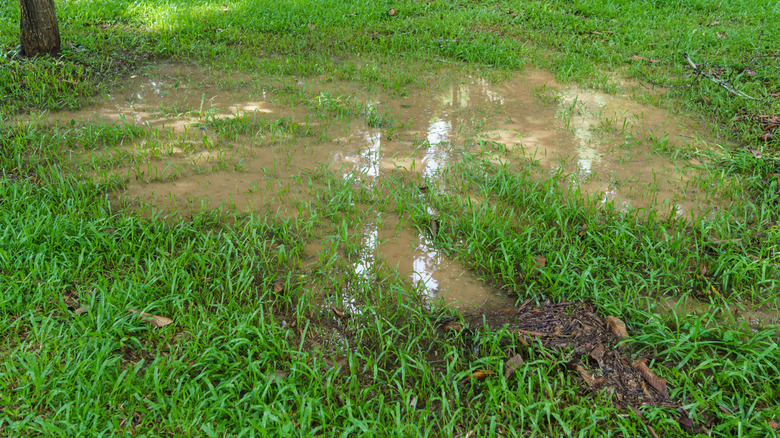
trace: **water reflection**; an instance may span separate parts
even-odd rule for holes
[[[444,298],[448,304],[459,306],[479,306],[490,300],[504,300],[496,292],[470,273],[459,263],[446,257],[436,249],[426,232],[413,232],[399,225],[397,218],[383,216],[380,212],[373,217],[365,219],[366,226],[361,230],[363,246],[354,267],[355,273],[367,280],[374,279],[377,263],[385,262],[421,288],[429,299]],[[488,100],[501,103],[505,100],[500,94],[490,89],[486,82],[480,81],[475,85],[457,85],[446,88],[435,98],[428,101],[420,112],[424,128],[420,133],[424,141],[421,156],[412,158],[410,167],[426,178],[437,178],[440,171],[451,159],[450,145],[455,136],[454,127],[460,125],[461,111],[468,109],[473,98],[481,102]],[[388,157],[386,149],[393,151],[394,143],[383,138],[381,129],[361,128],[349,141],[357,147],[353,155],[336,154],[335,158],[348,164],[344,170],[345,175],[362,175],[361,183],[372,185],[381,174],[395,168],[394,163],[405,159]],[[428,206],[428,215],[436,217],[436,212]]]
[[[382,158],[381,141],[381,131],[377,129],[373,129],[364,133],[365,137],[364,146],[358,152],[356,167],[359,173],[373,179],[379,176],[380,169],[379,166]]]
[[[365,236],[362,241],[362,247],[359,255],[359,259],[354,268],[357,275],[369,281],[374,278],[374,267],[376,263],[376,252],[379,242],[379,231],[378,224],[379,216],[377,216],[377,221],[369,223],[362,231]]]
[[[369,106],[388,105],[405,125],[397,130],[371,128],[358,119],[338,140],[322,140],[336,136],[334,131],[323,132],[322,138],[281,136],[272,143],[264,143],[252,134],[218,142],[238,158],[242,172],[220,171],[206,174],[198,167],[211,156],[196,144],[171,135],[167,139],[145,138],[130,146],[143,152],[169,140],[170,156],[165,159],[186,170],[169,182],[163,178],[149,184],[150,178],[129,181],[127,196],[144,198],[152,193],[168,193],[194,200],[209,199],[216,205],[223,203],[255,206],[268,205],[282,212],[294,203],[279,195],[283,181],[289,181],[287,188],[299,183],[290,177],[328,163],[336,163],[330,169],[342,167],[345,179],[372,187],[383,175],[402,167],[429,179],[438,179],[443,168],[457,158],[452,145],[459,145],[463,132],[476,133],[493,141],[482,152],[504,162],[527,165],[529,158],[545,173],[559,166],[561,172],[573,175],[584,193],[600,193],[601,201],[655,208],[654,198],[683,215],[700,201],[677,190],[688,181],[665,156],[654,154],[645,131],[665,140],[669,147],[696,132],[696,126],[681,127],[683,122],[670,122],[667,112],[639,105],[621,96],[561,87],[560,104],[541,100],[533,90],[558,88],[548,73],[527,71],[524,76],[493,87],[485,81],[467,79],[468,83],[442,87],[439,91],[404,97],[387,96]],[[273,112],[275,117],[288,116],[299,122],[310,115],[307,105],[268,106],[266,90],[255,89],[231,93],[204,76],[201,68],[167,67],[154,74],[130,80],[119,89],[110,105],[77,112],[58,112],[48,117],[62,120],[98,118],[109,122],[126,120],[150,126],[165,127],[170,133],[199,134],[191,125],[203,121],[188,110],[207,110],[212,117],[232,117],[243,112]],[[365,228],[358,231],[363,242],[353,269],[360,276],[371,279],[377,264],[386,261],[430,292],[431,297],[445,296],[449,302],[480,304],[492,291],[465,270],[462,265],[437,252],[425,233],[409,232],[407,224],[399,229],[384,213],[363,220]],[[629,121],[633,143],[627,148],[605,121]],[[343,86],[352,90],[354,84],[328,83],[319,84],[329,90]],[[187,167],[194,156],[202,158],[195,165]],[[505,147],[489,149],[498,142]],[[277,173],[269,179],[268,168]],[[254,79],[247,77],[241,80],[251,83]],[[304,187],[297,193],[310,193]],[[153,161],[152,165],[169,166]]]
[[[441,166],[445,164],[448,157],[447,155],[446,142],[448,141],[452,127],[451,122],[443,120],[434,116],[430,122],[426,136],[428,147],[423,159],[423,165],[422,174],[430,178],[435,176]]]
[[[429,298],[434,298],[439,289],[439,282],[434,276],[440,263],[440,256],[437,250],[427,241],[427,237],[419,233],[417,237],[419,243],[416,248],[413,264],[412,280],[417,284],[422,284],[425,288],[428,294]]]

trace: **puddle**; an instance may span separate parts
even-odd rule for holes
[[[514,304],[514,300],[490,287],[459,263],[445,256],[435,249],[427,234],[419,233],[416,229],[403,226],[396,216],[390,215],[382,215],[361,230],[364,235],[364,248],[354,270],[359,273],[369,273],[374,263],[383,263],[422,288],[429,299],[443,298],[445,304],[467,310],[472,310],[475,306],[481,309],[494,307],[505,308]]]
[[[415,285],[429,302],[443,300],[445,305],[458,308],[465,311],[474,310],[486,311],[513,307],[515,300],[491,287],[455,260],[450,259],[435,249],[428,235],[407,224],[395,214],[378,213],[367,219],[364,224],[355,234],[362,237],[360,252],[351,258],[351,267],[357,276],[367,281],[375,280],[375,272],[397,271],[400,277]],[[319,240],[307,244],[304,250],[304,268],[312,268],[321,264],[323,251],[328,243]],[[340,305],[352,313],[360,313],[360,308],[353,300],[347,299]]]
[[[500,128],[486,132],[486,138],[505,145],[510,152],[531,159],[545,172],[565,171],[584,193],[600,195],[602,203],[613,202],[619,207],[670,210],[681,216],[693,216],[708,212],[715,205],[708,191],[697,187],[695,170],[691,168],[686,160],[673,161],[663,152],[714,148],[714,143],[706,138],[690,121],[670,115],[667,111],[633,102],[627,95],[609,95],[598,91],[556,87],[551,80],[542,85],[530,86],[536,90],[561,89],[555,94],[560,102],[554,107],[537,107],[535,111],[529,113],[527,106],[532,100],[527,91],[522,99],[507,99],[502,106],[507,118]],[[524,95],[514,84],[508,84],[505,93],[512,96]],[[536,78],[537,84],[545,75]]]
[[[134,75],[118,85],[107,97],[106,101],[97,107],[87,107],[74,111],[63,111],[46,114],[45,119],[66,125],[72,121],[103,120],[116,123],[125,121],[157,128],[177,134],[198,133],[198,129],[192,129],[199,116],[210,115],[217,117],[226,117],[236,113],[260,112],[269,113],[274,111],[266,104],[268,92],[262,89],[254,89],[252,76],[232,73],[223,75],[217,80],[196,66],[163,64],[158,66],[151,72]]]
[[[249,76],[208,72],[192,66],[161,65],[158,69],[129,79],[101,106],[47,116],[64,124],[74,120],[126,121],[147,126],[157,133],[122,147],[131,158],[113,166],[114,171],[130,180],[123,198],[145,200],[166,209],[190,211],[204,204],[245,211],[265,210],[288,218],[300,214],[300,204],[309,199],[319,171],[335,172],[370,186],[384,176],[400,170],[435,179],[439,171],[459,158],[458,151],[469,139],[477,139],[478,153],[491,160],[525,165],[532,159],[542,175],[560,171],[567,172],[585,193],[598,194],[603,201],[640,208],[669,208],[681,215],[698,214],[714,206],[706,191],[696,189],[696,173],[682,160],[673,163],[663,151],[678,148],[712,148],[712,141],[697,132],[691,122],[668,115],[665,111],[631,102],[630,97],[564,87],[543,71],[530,71],[498,85],[468,77],[453,85],[444,84],[404,97],[370,94],[355,84],[329,80],[302,82],[273,93]],[[375,263],[383,263],[424,287],[431,298],[443,298],[448,304],[463,307],[504,306],[506,299],[465,270],[461,264],[437,252],[426,238],[400,226],[396,217],[385,215],[364,219],[363,248],[354,270],[369,277]],[[355,118],[317,117],[317,112],[355,109],[361,104],[364,112]],[[236,125],[233,135],[221,135],[216,128],[219,120]],[[94,157],[110,162],[115,149],[97,150]]]

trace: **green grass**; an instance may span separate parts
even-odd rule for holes
[[[389,271],[367,281],[355,279],[348,256],[356,251],[351,232],[378,212],[407,212],[412,223],[424,224],[428,204],[440,210],[442,226],[435,243],[483,271],[487,279],[524,299],[589,300],[603,313],[621,315],[629,324],[632,350],[656,358],[655,370],[669,380],[673,399],[682,400],[694,419],[716,418],[715,434],[764,436],[769,431],[765,423],[777,413],[777,373],[780,361],[775,330],[720,326],[715,316],[664,316],[647,305],[649,298],[663,293],[679,296],[690,290],[692,248],[708,236],[693,236],[671,221],[629,219],[570,199],[551,181],[539,181],[528,173],[513,173],[468,159],[448,173],[447,184],[466,183],[487,198],[479,207],[433,189],[430,195],[418,196],[416,185],[400,178],[383,183],[391,199],[324,172],[312,176],[323,184],[314,188],[308,214],[294,221],[238,215],[225,226],[226,217],[207,213],[172,222],[113,212],[98,186],[57,176],[56,168],[35,166],[35,183],[15,177],[2,187],[4,220],[3,252],[2,344],[3,428],[12,435],[94,435],[133,431],[150,435],[222,435],[250,426],[273,436],[296,424],[300,435],[336,434],[451,435],[462,433],[602,436],[605,432],[643,434],[645,429],[635,416],[622,417],[608,400],[591,400],[557,363],[568,361],[564,352],[525,347],[505,331],[485,331],[476,337],[443,335],[436,327],[437,316],[420,303],[418,293]],[[727,298],[769,299],[776,288],[774,265],[766,261],[744,269],[728,258],[745,257],[735,250],[707,262],[731,287],[715,282]],[[336,243],[321,255],[322,264],[313,270],[301,269],[302,248],[332,222],[335,227],[323,237]],[[494,377],[474,386],[467,377],[476,369],[490,369],[501,375],[507,352],[519,352],[528,359],[513,378]],[[645,409],[657,432],[669,437],[681,434],[672,411]],[[175,324],[155,330],[127,309],[171,317]],[[358,306],[352,320],[340,321],[328,311],[329,306],[352,312],[345,302]],[[534,275],[529,257],[545,253],[549,269]],[[285,285],[281,294],[271,288],[277,279]],[[737,412],[733,416],[718,412],[721,405]],[[85,314],[74,315],[77,306],[91,306]],[[773,245],[761,257],[775,258]],[[713,299],[713,310],[729,304]],[[581,224],[590,225],[580,237]]]
[[[757,97],[779,90],[775,66],[778,44],[772,37],[780,30],[778,9],[756,1],[730,2],[699,1],[670,4],[665,3],[584,1],[578,2],[427,2],[373,3],[333,1],[312,3],[303,1],[272,2],[259,0],[223,3],[178,3],[175,9],[164,3],[103,2],[86,7],[78,1],[58,6],[65,49],[58,62],[45,59],[29,62],[13,56],[18,25],[18,7],[5,8],[0,20],[6,56],[2,61],[2,94],[10,112],[31,108],[72,108],[92,94],[90,83],[106,84],[108,78],[155,58],[191,59],[250,72],[309,76],[336,72],[340,75],[378,83],[402,92],[405,82],[413,80],[406,72],[394,77],[370,67],[343,69],[332,59],[357,54],[384,57],[404,57],[423,61],[452,60],[514,69],[530,63],[551,69],[560,79],[573,79],[602,88],[615,81],[606,72],[617,69],[627,75],[670,85],[696,85],[676,91],[687,110],[699,111],[717,119],[746,141],[754,139],[760,128],[753,123],[732,121],[743,110],[752,115],[777,113],[777,97],[755,102],[732,96],[730,92],[709,81],[693,81],[683,53],[715,70],[719,77],[745,93]],[[632,59],[636,55],[662,62],[650,65]],[[396,17],[387,15],[392,6],[397,12]]]
[[[64,48],[61,57],[28,59],[17,57],[19,8],[13,2],[0,13],[0,291],[0,436],[280,436],[649,436],[647,423],[661,436],[687,436],[673,408],[643,406],[641,419],[631,410],[617,409],[606,394],[592,394],[566,366],[574,352],[524,344],[506,329],[445,332],[440,321],[463,316],[434,302],[391,267],[376,263],[367,277],[357,272],[367,228],[389,217],[430,236],[431,208],[439,225],[431,244],[519,302],[587,301],[602,315],[619,315],[629,326],[628,355],[651,358],[651,368],[669,382],[671,397],[713,436],[777,436],[769,421],[780,421],[780,356],[778,327],[732,323],[727,316],[752,305],[777,314],[780,249],[777,141],[756,144],[761,127],[742,116],[779,113],[776,97],[755,101],[737,97],[711,81],[693,79],[682,52],[749,96],[779,92],[776,58],[780,9],[762,2],[535,1],[377,2],[342,1],[138,2],[109,1],[57,3]],[[374,93],[402,97],[457,78],[446,67],[453,63],[477,75],[497,80],[526,66],[546,67],[560,79],[615,93],[622,77],[683,87],[636,96],[696,119],[716,122],[738,147],[718,152],[673,149],[662,135],[650,139],[657,154],[706,160],[704,175],[691,184],[734,198],[729,210],[691,220],[656,211],[624,211],[581,194],[563,172],[543,176],[534,165],[509,167],[488,163],[474,145],[491,155],[502,147],[479,138],[479,119],[450,146],[457,159],[429,181],[397,171],[366,185],[323,164],[287,176],[284,162],[264,170],[269,186],[256,188],[276,200],[244,214],[230,205],[163,211],[116,196],[134,180],[163,182],[198,173],[241,171],[242,159],[263,147],[294,151],[301,140],[314,148],[352,123],[379,129],[389,138],[405,123],[388,108],[370,103]],[[209,136],[98,120],[50,124],[45,111],[81,108],[108,95],[118,80],[162,60],[207,65],[223,89],[259,87],[270,91],[275,103],[302,116],[268,117],[246,112],[227,118],[195,106],[161,106],[159,116],[192,116]],[[174,146],[186,152],[215,151],[215,161],[178,162],[172,158]],[[695,300],[703,312],[668,311],[659,304],[666,298]],[[506,359],[520,353],[526,360],[511,378],[503,378]],[[155,328],[130,309],[173,319],[173,324]],[[626,135],[617,121],[604,120],[603,135]],[[542,88],[535,93],[548,104],[560,101],[558,91]],[[221,77],[228,70],[253,75],[237,84]],[[470,377],[479,368],[495,373],[480,383]],[[315,264],[305,247],[319,243]],[[313,79],[334,89],[307,87]],[[333,315],[332,308],[352,315],[348,320]],[[653,64],[632,59],[634,55],[661,61]],[[24,123],[16,116],[33,113]]]

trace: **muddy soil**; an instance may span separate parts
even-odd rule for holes
[[[718,148],[717,141],[689,120],[631,99],[631,90],[614,94],[563,86],[546,72],[530,70],[498,84],[456,72],[447,72],[448,79],[405,95],[378,92],[360,84],[322,78],[275,83],[269,79],[203,69],[185,65],[161,65],[152,70],[126,79],[104,104],[72,112],[60,112],[46,116],[63,125],[73,120],[131,123],[150,128],[147,137],[90,152],[87,160],[107,163],[103,171],[123,176],[128,182],[121,200],[135,206],[139,200],[167,211],[188,212],[207,206],[243,211],[265,211],[288,217],[297,216],[317,182],[317,172],[336,173],[370,187],[392,173],[406,172],[422,179],[436,179],[441,169],[458,160],[465,149],[486,159],[520,166],[535,165],[541,176],[562,171],[585,192],[622,207],[670,210],[686,217],[704,214],[719,206],[688,159],[670,159],[668,152]],[[401,218],[378,214],[365,220],[363,247],[354,271],[368,275],[378,261],[397,270],[411,281],[425,286],[431,298],[443,298],[448,304],[468,308],[487,306],[501,307],[512,302],[452,260],[437,251],[424,235],[403,225]],[[339,114],[360,106],[363,112],[358,117]],[[321,248],[309,245],[306,255],[316,257]],[[221,122],[241,129],[218,130]]]

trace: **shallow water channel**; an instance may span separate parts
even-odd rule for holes
[[[561,85],[547,72],[530,70],[497,84],[467,75],[403,95],[367,91],[361,84],[323,78],[268,85],[251,76],[207,71],[187,65],[161,65],[150,71],[126,79],[103,104],[74,112],[60,112],[49,116],[61,122],[97,120],[132,123],[150,128],[151,135],[93,152],[90,161],[113,163],[110,171],[126,176],[129,182],[123,198],[147,201],[164,210],[193,210],[204,204],[248,211],[268,211],[287,217],[297,215],[296,201],[309,195],[304,176],[326,169],[369,186],[390,173],[405,172],[432,180],[466,148],[490,161],[537,167],[540,177],[562,171],[584,192],[620,206],[663,210],[686,216],[705,214],[717,206],[709,191],[701,189],[695,164],[685,159],[671,159],[669,152],[718,148],[717,143],[690,120],[671,115],[667,111],[631,100],[631,87],[613,94]],[[394,214],[377,214],[364,220],[362,249],[354,272],[367,275],[379,261],[424,287],[431,298],[442,298],[449,304],[465,308],[510,306],[512,301],[479,279],[459,263],[438,252],[427,238]],[[214,130],[219,120],[274,121],[284,117],[312,130],[305,134],[267,131],[243,132],[227,137]],[[357,118],[317,117],[317,113],[362,104],[365,115]],[[310,243],[305,250],[315,259],[322,244]]]

